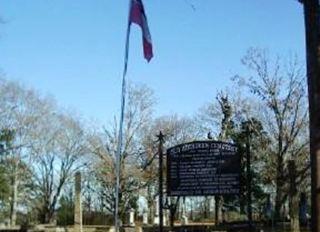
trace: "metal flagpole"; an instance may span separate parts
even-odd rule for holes
[[[126,78],[128,63],[129,47],[130,25],[129,16],[128,18],[128,22],[126,40],[125,52],[124,61],[124,66],[122,80],[121,102],[121,112],[119,124],[119,129],[118,140],[116,156],[116,194],[115,199],[116,197],[115,208],[115,226],[116,232],[119,232],[119,219],[118,221],[119,213],[119,198],[120,176],[120,165],[122,149],[123,131],[124,115],[125,111],[126,89]],[[132,1],[130,0],[129,5],[129,14],[131,13],[130,12]]]

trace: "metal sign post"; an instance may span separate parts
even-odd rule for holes
[[[160,132],[158,136],[157,136],[159,140],[158,155],[159,153],[159,232],[163,232],[163,150],[164,136],[160,130]]]

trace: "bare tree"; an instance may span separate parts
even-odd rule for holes
[[[13,137],[10,146],[5,146],[4,151],[6,154],[6,162],[11,162],[7,167],[7,172],[10,177],[10,194],[9,203],[10,207],[9,212],[10,223],[13,227],[16,222],[16,216],[17,204],[23,202],[25,205],[27,197],[26,188],[23,188],[25,176],[31,170],[24,168],[29,167],[31,162],[29,149],[34,141],[32,140],[30,135],[32,134],[37,126],[38,120],[40,120],[46,110],[46,106],[52,106],[47,104],[47,99],[42,97],[32,89],[28,89],[20,84],[0,78],[0,129],[3,130],[12,131]]]
[[[180,117],[176,115],[172,115],[170,116],[163,116],[155,119],[144,132],[143,141],[144,153],[141,154],[141,162],[144,171],[143,180],[146,184],[146,190],[144,195],[148,203],[149,217],[150,222],[152,223],[153,217],[157,212],[155,212],[156,207],[155,204],[155,198],[159,195],[158,184],[158,174],[159,176],[158,162],[156,162],[158,158],[157,152],[158,152],[157,144],[155,139],[155,135],[161,131],[165,136],[165,144],[164,144],[166,148],[177,145],[181,143],[188,142],[195,140],[197,136],[198,131],[196,126],[191,118],[184,117]],[[167,197],[166,201],[168,204],[170,211],[170,224],[173,225],[174,217],[179,205],[177,199],[170,199]]]
[[[140,139],[143,131],[151,121],[152,109],[154,103],[153,92],[145,86],[130,85],[128,93],[128,101],[125,114],[123,147],[120,162],[120,180],[119,203],[119,213],[123,220],[128,209],[136,207],[136,202],[138,195],[138,191],[142,188],[144,184],[141,180],[143,174],[141,169],[140,158],[142,152],[142,147]],[[115,168],[118,126],[115,119],[114,125],[110,129],[106,129],[102,132],[94,132],[90,139],[90,149],[92,153],[96,155],[95,170],[96,177],[100,184],[100,195],[104,202],[104,208],[109,212],[114,214],[115,196]]]
[[[47,115],[45,124],[43,124],[37,139],[37,143],[32,146],[32,154],[34,158],[34,175],[36,200],[35,198],[36,207],[39,213],[39,220],[43,223],[49,223],[53,221],[57,203],[65,185],[79,168],[84,165],[85,160],[84,157],[87,153],[86,146],[86,138],[82,124],[76,119],[67,114],[56,113]]]
[[[276,218],[280,219],[280,210],[288,195],[288,186],[287,182],[288,174],[286,167],[289,160],[299,160],[299,175],[296,177],[301,179],[298,184],[305,180],[309,165],[307,154],[308,137],[307,134],[308,121],[307,116],[306,88],[305,83],[304,69],[299,63],[296,57],[292,58],[286,63],[277,58],[274,61],[270,58],[265,50],[250,48],[242,60],[243,65],[250,71],[247,77],[243,77],[237,76],[235,79],[249,90],[254,96],[259,98],[260,102],[260,107],[257,116],[263,123],[265,129],[270,136],[272,145],[269,149],[267,162],[269,163],[266,173],[272,184],[274,184],[276,190],[275,203],[275,208]]]

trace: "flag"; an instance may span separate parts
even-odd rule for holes
[[[142,1],[143,0],[131,0],[131,7],[129,15],[129,26],[133,23],[139,25],[142,31],[143,50],[145,59],[149,62],[153,56],[153,54],[151,36],[148,26],[147,19]]]
[[[122,80],[121,105],[121,111],[119,127],[118,141],[116,157],[116,182],[115,217],[115,224],[116,232],[119,232],[118,211],[119,213],[119,199],[120,177],[120,159],[122,148],[123,131],[124,117],[125,108],[126,92],[126,77],[128,65],[129,45],[130,28],[132,23],[139,25],[142,31],[142,36],[144,56],[148,63],[152,59],[153,55],[152,44],[150,32],[148,27],[147,20],[144,9],[143,5],[142,0],[130,0],[129,15],[127,31],[126,40],[125,54],[124,59],[124,66]]]

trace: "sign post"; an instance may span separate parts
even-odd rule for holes
[[[158,136],[157,136],[159,140],[158,154],[159,156],[159,232],[163,232],[163,150],[164,136],[160,130],[160,132]]]

